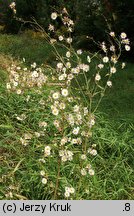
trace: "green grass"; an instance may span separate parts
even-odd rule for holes
[[[116,73],[113,81],[113,87],[107,93],[102,102],[96,115],[97,123],[93,131],[93,143],[97,144],[98,155],[93,159],[92,163],[96,173],[94,177],[86,179],[85,183],[81,185],[79,198],[88,199],[102,199],[106,200],[115,199],[134,199],[134,173],[133,175],[134,163],[133,159],[134,155],[134,87],[133,83],[134,79],[134,65],[129,63],[128,64],[125,70],[120,70],[119,73]],[[0,156],[0,172],[1,178],[0,199],[4,199],[10,185],[17,186],[14,190],[14,198],[18,199],[23,196],[29,199],[50,199],[52,193],[46,193],[46,189],[41,184],[39,171],[42,167],[38,161],[39,160],[42,148],[40,147],[42,142],[44,142],[43,138],[39,140],[33,138],[29,146],[26,148],[21,145],[19,141],[20,137],[24,133],[38,130],[38,121],[47,117],[50,113],[43,108],[39,107],[38,102],[39,98],[46,98],[51,89],[44,89],[44,91],[41,95],[37,95],[33,90],[30,94],[33,100],[28,105],[25,101],[25,97],[21,97],[14,94],[8,94],[5,89],[6,75],[5,71],[1,68],[0,73]],[[11,55],[16,58],[21,58],[25,57],[29,63],[35,62],[40,63],[46,61],[50,62],[51,56],[49,47],[42,40],[31,40],[24,36],[14,36],[0,35],[0,50],[1,54]],[[22,123],[16,120],[15,114],[20,114],[24,112],[28,115],[28,119]],[[65,172],[63,168],[64,177],[71,175],[69,170]],[[52,164],[52,174],[56,168],[54,163]],[[87,185],[87,189],[89,189],[89,193],[85,193],[85,185]],[[76,186],[73,180],[74,177],[72,173],[72,186]],[[72,162],[71,169],[74,169]],[[50,137],[45,139],[50,139]]]

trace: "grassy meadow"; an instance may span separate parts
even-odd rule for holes
[[[47,193],[47,187],[41,184],[40,170],[45,166],[39,163],[40,156],[42,149],[42,143],[48,141],[52,137],[41,137],[40,141],[35,138],[34,137],[27,147],[22,146],[19,141],[21,135],[25,132],[38,131],[38,121],[41,119],[47,119],[50,114],[46,107],[38,105],[38,100],[47,99],[52,87],[44,87],[41,94],[37,94],[35,89],[28,93],[32,99],[27,104],[25,97],[21,97],[15,93],[9,94],[6,89],[6,84],[8,77],[7,67],[12,64],[12,60],[19,61],[25,58],[26,60],[26,64],[30,64],[34,62],[38,64],[44,63],[53,65],[55,60],[50,48],[43,38],[36,38],[32,39],[30,35],[11,36],[13,35],[0,35],[0,183],[0,199],[51,199],[54,186],[52,182],[55,182],[54,170],[56,169],[55,164],[52,164],[49,168],[53,171],[50,176],[51,180],[51,188],[50,193]],[[97,200],[95,199],[113,200],[134,199],[134,159],[134,83],[134,64],[128,62],[124,70],[119,70],[115,75],[113,79],[113,87],[107,90],[107,94],[103,99],[96,114],[96,124],[93,131],[93,143],[95,143],[98,154],[91,160],[95,171],[95,176],[86,179],[84,184],[80,183],[78,196],[77,196],[72,199],[84,199]],[[22,122],[16,120],[16,115],[21,115],[24,111],[28,115],[27,119]],[[65,172],[63,168],[64,177],[71,176],[70,168]],[[64,199],[60,190],[57,199]],[[77,183],[73,180],[74,177],[72,173],[72,185],[75,187]],[[71,170],[73,174],[74,165],[72,161]],[[11,191],[13,195],[9,197],[7,196]],[[51,134],[51,130],[47,132]],[[66,182],[66,178],[62,181]]]

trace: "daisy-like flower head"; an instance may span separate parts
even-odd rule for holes
[[[81,169],[81,174],[82,176],[86,176],[87,174],[87,172],[85,168]]]
[[[63,67],[63,63],[59,62],[58,64],[57,62],[57,67],[58,69],[62,69]]]
[[[70,193],[67,191],[66,190],[64,194],[65,198],[69,198],[70,197]]]
[[[80,55],[82,54],[82,50],[80,48],[78,51],[77,49],[77,54]]]
[[[100,74],[96,74],[95,79],[97,81],[99,81],[101,78]]]
[[[107,85],[108,87],[112,87],[112,82],[111,81],[107,81]]]
[[[50,146],[46,146],[45,148],[45,152],[52,150],[51,149],[51,147]]]
[[[56,20],[58,16],[59,15],[55,12],[54,11],[51,15],[51,19],[54,20]]]
[[[63,41],[64,39],[65,38],[61,35],[60,37],[59,35],[59,41]]]
[[[110,32],[110,36],[113,37],[115,37],[115,32]]]
[[[130,49],[131,49],[129,45],[125,45],[125,49],[126,51],[130,51]]]
[[[41,172],[40,170],[40,175],[43,176],[45,176],[45,171],[43,169]]]
[[[75,189],[72,187],[70,187],[69,190],[70,193],[73,194],[75,193]]]
[[[89,172],[89,175],[93,176],[95,173],[93,169],[89,169],[88,174]]]
[[[68,69],[71,68],[71,64],[72,63],[68,62],[67,61],[66,66]]]
[[[67,89],[62,89],[61,94],[63,95],[61,96],[67,97],[69,93]]]
[[[57,100],[59,97],[59,92],[55,92],[55,94],[54,92],[52,96],[54,100]]]
[[[42,182],[43,184],[47,184],[47,179],[46,178],[42,178]]]
[[[115,46],[111,45],[113,46],[110,46],[110,51],[114,52],[115,50]]]
[[[126,33],[122,32],[121,34],[121,38],[124,39],[127,37]]]
[[[50,24],[49,25],[48,30],[50,31],[54,31],[54,26]]]
[[[110,72],[112,73],[116,73],[116,68],[115,67],[111,67]]]
[[[70,44],[72,43],[72,38],[70,37],[68,38],[67,39],[67,43]]]
[[[66,57],[69,58],[70,58],[71,54],[68,50],[66,53]]]
[[[72,132],[75,136],[76,135],[79,133],[80,128],[78,127],[76,128],[74,128]]]
[[[52,114],[56,116],[59,114],[59,111],[56,107],[52,109]]]
[[[99,69],[103,69],[104,68],[104,64],[99,64],[98,67]]]
[[[106,63],[110,60],[109,59],[106,55],[103,59],[103,62]]]
[[[82,160],[86,160],[87,158],[85,154],[82,154],[81,157]]]

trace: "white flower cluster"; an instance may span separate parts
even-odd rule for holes
[[[8,6],[12,9],[12,10],[15,15],[16,13],[16,5],[15,1],[13,2]]]
[[[81,174],[82,176],[86,176],[88,173],[91,177],[92,176],[95,174],[94,170],[93,170],[91,165],[89,164],[87,164],[86,167],[81,169]]]
[[[46,146],[44,150],[44,156],[47,157],[51,155],[51,147],[50,146]]]
[[[59,151],[59,155],[61,158],[62,162],[71,161],[73,160],[73,152],[68,150],[61,150]]]
[[[46,85],[47,78],[46,74],[45,76],[41,68],[37,68],[36,65],[36,63],[34,63],[31,65],[31,69],[25,68],[27,67],[22,68],[19,66],[14,65],[16,64],[12,64],[8,71],[9,71],[9,82],[7,84],[7,89],[10,91],[14,91],[18,94],[22,94],[24,89],[35,87],[33,86],[38,86],[40,89],[45,83]]]
[[[27,146],[28,145],[30,140],[32,139],[33,135],[29,133],[25,133],[23,136],[23,137],[20,138],[20,141],[23,146]]]
[[[65,198],[69,198],[71,194],[74,194],[75,193],[75,189],[72,187],[65,187],[65,193],[64,194]]]

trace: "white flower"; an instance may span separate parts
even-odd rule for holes
[[[123,62],[122,65],[122,69],[127,65]]]
[[[16,119],[22,121],[26,119],[26,115],[25,114],[21,114],[21,115],[16,117]]]
[[[45,171],[41,170],[43,171],[40,171],[40,175],[43,176],[45,175]]]
[[[39,122],[39,127],[46,127],[47,126],[47,122],[43,121],[44,122]]]
[[[58,78],[60,81],[65,80],[65,78],[64,74],[61,74]]]
[[[93,126],[95,124],[95,120],[93,119],[91,119],[90,124]]]
[[[18,89],[16,93],[19,95],[23,92],[22,91],[21,89]]]
[[[87,172],[85,168],[84,168],[82,169],[81,170],[81,175],[84,176],[88,173]]]
[[[55,94],[54,92],[52,96],[53,98],[53,99],[57,100],[59,97],[59,92],[55,92]]]
[[[89,65],[85,64],[81,64],[80,66],[80,70],[81,69],[86,72],[90,71],[89,70]]]
[[[66,53],[66,57],[69,58],[70,58],[71,54],[69,51],[67,52]]]
[[[59,114],[59,110],[57,108],[53,108],[52,110],[52,114],[56,116]]]
[[[78,68],[72,68],[71,71],[72,73],[77,74],[80,72],[80,68],[76,67]]]
[[[57,68],[60,69],[64,68],[63,67],[63,62],[62,64],[61,62],[57,64]]]
[[[75,190],[72,186],[70,189],[69,187],[69,191],[71,194],[75,193]]]
[[[67,61],[66,66],[68,69],[71,68],[71,64],[72,63],[68,62]]]
[[[129,45],[125,45],[125,49],[126,51],[130,51],[130,49],[131,49]]]
[[[46,178],[42,178],[42,182],[43,184],[47,184],[47,179]]]
[[[63,155],[61,159],[63,161],[61,162],[66,162],[67,160],[67,156],[65,155]]]
[[[65,145],[67,142],[67,137],[63,137],[65,138],[62,138],[60,143],[62,144],[60,145]]]
[[[121,38],[124,39],[127,37],[126,33],[122,32],[124,33],[121,33]]]
[[[14,9],[16,5],[16,4],[17,3],[13,2],[8,6],[12,9]]]
[[[106,63],[110,60],[109,59],[106,55],[103,59],[103,62]]]
[[[63,39],[63,36],[59,36],[59,41],[63,41],[64,37]]]
[[[54,120],[54,122],[53,123],[55,127],[59,127],[60,123],[58,120]]]
[[[53,12],[51,15],[51,19],[56,20],[57,16],[58,16],[56,12]]]
[[[78,127],[76,128],[74,128],[72,132],[75,136],[76,135],[79,133],[80,128]]]
[[[97,154],[97,150],[93,149],[89,149],[88,151],[91,155],[96,156]]]
[[[101,78],[102,77],[98,74],[96,74],[95,79],[97,81],[99,81]]]
[[[88,174],[89,172],[89,175],[93,176],[95,173],[93,169],[89,169]]]
[[[77,139],[75,139],[73,138],[71,142],[73,144],[77,144]]]
[[[104,67],[104,65],[103,64],[99,64],[98,67],[99,69],[103,69]]]
[[[111,67],[110,72],[112,73],[116,73],[116,68],[115,67]]]
[[[54,31],[54,26],[50,24],[48,30],[50,31]]]
[[[68,78],[67,76],[68,80],[72,80],[74,77],[74,75],[72,74],[68,74]]]
[[[121,43],[129,45],[130,44],[130,40],[126,38],[127,39],[123,39],[121,42]]]
[[[69,96],[68,95],[68,90],[66,89],[62,89],[61,94],[65,97]]]
[[[7,83],[6,86],[7,89],[11,89],[11,87],[10,83]]]
[[[52,38],[51,40],[50,38],[50,43],[53,44],[57,42],[57,40]]]
[[[79,112],[79,106],[77,105],[75,105],[73,109],[75,113],[76,112]]]
[[[115,65],[117,62],[117,57],[115,56],[111,56],[111,60]]]
[[[70,196],[70,194],[67,190],[64,194],[65,198],[71,197]]]
[[[107,81],[107,86],[111,87],[112,86],[112,82],[111,81]]]
[[[113,37],[115,37],[115,32],[110,32],[110,36]]]
[[[67,39],[67,43],[71,44],[72,42],[72,38],[70,37],[68,38]]]
[[[60,109],[63,110],[64,110],[66,106],[65,103],[60,103],[59,106]]]
[[[31,65],[32,68],[36,68],[37,64],[35,62],[32,64]]]
[[[86,158],[87,158],[85,154],[82,154],[81,157],[82,160],[86,160]]]
[[[46,146],[45,148],[45,152],[47,152],[51,150],[51,147],[50,146]]]
[[[77,49],[77,54],[80,55],[82,54],[82,50],[80,48],[78,51]]]
[[[107,52],[107,48],[106,47],[105,42],[102,42],[101,46],[102,50],[106,53]]]
[[[36,132],[34,133],[36,137],[40,137],[40,133],[38,132]]]
[[[110,46],[110,51],[114,52],[115,50],[115,46],[111,45],[113,46]]]
[[[51,150],[50,146],[46,146],[44,150],[44,153],[46,157],[50,155],[51,154]]]
[[[37,78],[39,75],[37,71],[36,70],[32,72],[32,77],[33,77]]]
[[[13,84],[15,87],[18,86],[18,82],[13,82]]]

